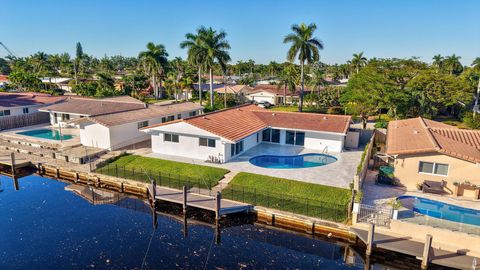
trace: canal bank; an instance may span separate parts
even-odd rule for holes
[[[310,235],[314,236],[340,240],[352,244],[357,244],[364,247],[368,251],[368,242],[365,237],[357,237],[359,232],[350,230],[350,227],[344,224],[324,221],[312,218],[260,207],[255,207],[247,211],[253,214],[256,222],[278,228]],[[80,185],[91,186],[99,189],[103,189],[136,196],[145,199],[149,199],[149,184],[95,173],[90,173],[74,171],[38,163],[33,166],[40,175],[68,181]],[[384,253],[384,249],[391,250],[409,255],[412,255],[407,252],[389,247],[388,245],[381,245],[375,242],[369,256],[365,257],[367,261],[378,253]],[[443,260],[432,260],[428,262],[451,267],[456,266],[447,257]],[[402,237],[389,239],[390,242],[397,242]],[[423,257],[414,256],[419,264]],[[469,269],[462,266],[461,269]],[[176,192],[182,193],[178,189]]]

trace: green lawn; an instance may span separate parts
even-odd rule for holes
[[[177,188],[187,184],[194,186],[199,186],[203,188],[216,185],[221,178],[230,171],[225,169],[213,167],[197,165],[154,158],[145,157],[134,155],[124,155],[111,162],[105,166],[96,170],[96,172],[128,179],[143,181],[149,181],[147,174],[152,178],[156,180],[158,184]]]
[[[257,205],[306,215],[339,222],[344,222],[347,218],[347,206],[350,199],[351,191],[347,189],[338,188],[329,186],[307,183],[286,179],[241,172],[235,176],[228,186],[222,193],[224,197],[229,199],[251,203]]]

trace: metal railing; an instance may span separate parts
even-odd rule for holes
[[[329,201],[309,198],[308,197],[294,196],[289,194],[231,184],[223,185],[216,180],[212,179],[205,179],[190,177],[178,174],[174,174],[128,167],[109,164],[96,170],[99,173],[116,177],[149,183],[153,180],[160,186],[181,189],[186,186],[189,191],[210,196],[214,196],[218,190],[222,192],[222,198],[247,203],[256,206],[262,206],[296,214],[304,215],[337,222],[345,222],[348,217],[348,203],[338,203],[333,200]]]

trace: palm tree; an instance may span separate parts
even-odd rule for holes
[[[463,67],[459,60],[461,59],[461,57],[454,54],[451,56],[446,57],[444,63],[447,68],[448,66],[449,74],[452,75],[453,75],[455,71],[461,70]]]
[[[358,74],[361,67],[364,67],[368,62],[367,58],[363,56],[363,52],[361,52],[357,54],[353,54],[353,57],[350,63],[355,70],[356,70],[356,74]]]
[[[319,49],[323,49],[323,44],[318,38],[312,37],[317,27],[313,23],[307,26],[307,25],[303,23],[300,25],[294,24],[290,29],[294,32],[289,34],[284,38],[284,43],[291,43],[291,47],[288,51],[287,58],[292,63],[298,55],[298,60],[300,61],[301,71],[301,84],[300,95],[299,110],[301,113],[302,110],[304,94],[304,68],[305,62],[309,63],[315,62],[319,60]]]
[[[283,102],[284,106],[286,104],[286,100],[287,90],[289,90],[291,94],[291,100],[293,103],[293,95],[295,92],[298,79],[298,71],[294,64],[288,64],[282,71],[279,78],[280,80],[277,85],[279,90],[282,86],[284,87],[283,98]]]
[[[230,49],[229,43],[226,39],[227,34],[223,31],[218,32],[210,27],[206,28],[202,26],[199,28],[198,33],[199,42],[204,53],[204,60],[203,64],[205,68],[209,70],[210,86],[210,104],[212,111],[214,108],[214,102],[213,79],[213,69],[216,64],[220,65],[220,66],[224,73],[226,69],[226,63],[231,60],[230,56],[227,50]]]
[[[183,49],[188,48],[188,57],[187,59],[190,64],[198,68],[198,86],[199,102],[202,106],[202,90],[203,92],[202,85],[202,67],[204,64],[206,58],[207,50],[202,46],[202,42],[200,38],[200,35],[204,34],[205,28],[201,27],[197,30],[197,34],[187,33],[185,36],[186,40],[180,43],[180,47]]]
[[[438,70],[436,71],[440,71],[443,67],[444,62],[444,58],[439,54],[435,55],[432,59],[433,59],[432,65]]]
[[[168,61],[167,59],[168,55],[165,48],[162,44],[155,45],[153,42],[149,42],[146,47],[147,47],[147,51],[143,51],[139,53],[139,58],[143,65],[145,71],[152,79],[152,81],[155,98],[158,99],[159,93],[159,89],[157,83],[157,75],[159,78],[160,88],[161,86],[161,77],[165,72]]]
[[[478,58],[475,58],[473,62],[472,61],[472,66],[480,68],[480,57],[476,57]]]

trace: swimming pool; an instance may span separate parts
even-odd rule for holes
[[[457,206],[437,201],[419,197],[413,196],[401,196],[396,199],[401,202],[403,206],[414,211],[418,213],[437,218],[461,223],[473,225],[480,226],[480,210],[471,209]]]
[[[257,166],[267,168],[285,169],[298,168],[307,168],[312,167],[323,166],[337,161],[337,158],[329,155],[321,154],[305,154],[301,155],[289,156],[267,155],[263,155],[254,157],[250,159],[250,163]]]
[[[17,134],[34,137],[46,139],[55,140],[68,140],[73,138],[74,136],[73,135],[65,134],[60,135],[60,132],[56,130],[48,129],[38,129],[36,130],[31,130],[27,131],[19,132]]]

